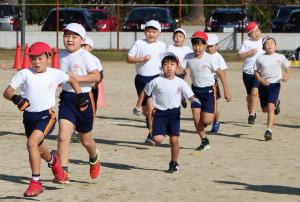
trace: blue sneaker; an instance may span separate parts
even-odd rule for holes
[[[217,133],[218,132],[220,127],[220,123],[218,122],[214,122],[212,126],[212,128],[210,132],[213,133]]]

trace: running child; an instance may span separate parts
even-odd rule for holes
[[[246,97],[248,110],[249,114],[248,119],[248,124],[254,124],[256,117],[256,112],[258,105],[259,98],[258,93],[258,86],[259,84],[254,75],[254,71],[253,67],[257,57],[265,52],[262,48],[261,32],[258,26],[255,22],[250,22],[246,27],[246,31],[250,39],[243,41],[242,45],[238,53],[238,58],[244,59],[243,70],[243,81],[246,89],[247,95]]]
[[[91,83],[98,82],[100,81],[100,76],[97,64],[93,58],[92,54],[80,47],[84,43],[84,39],[86,36],[86,31],[83,26],[77,23],[69,23],[63,31],[63,41],[66,49],[60,53],[60,67],[62,71],[67,72],[75,77],[79,81],[82,92],[88,103],[87,109],[83,112],[76,107],[76,96],[74,92],[68,84],[62,84],[62,91],[60,95],[59,116],[59,135],[58,148],[59,158],[65,174],[64,179],[56,182],[64,184],[69,182],[69,174],[68,165],[71,134],[75,129],[79,134],[81,143],[85,148],[89,156],[90,172],[90,176],[92,179],[97,178],[100,173],[101,168],[100,161],[100,153],[96,148],[96,144],[92,136],[93,122],[95,110],[95,104],[92,92],[91,91]]]
[[[212,58],[212,62],[217,66],[224,72],[224,76],[226,76],[226,69],[228,68],[223,57],[222,56],[217,50],[218,50],[218,42],[219,40],[217,35],[215,34],[209,34],[208,37],[206,50],[208,54],[209,53]],[[219,116],[218,105],[218,101],[221,97],[218,78],[216,74],[215,75],[214,80],[215,78],[216,97],[216,104],[214,120],[212,125],[211,132],[212,133],[216,133],[218,132],[220,127]]]
[[[43,191],[43,187],[40,181],[41,159],[45,160],[52,171],[56,180],[62,180],[64,177],[64,173],[57,155],[54,151],[50,153],[44,141],[45,137],[50,134],[54,130],[56,119],[53,109],[55,105],[55,93],[57,88],[60,83],[69,83],[76,93],[76,97],[77,107],[83,110],[88,106],[82,93],[78,82],[72,77],[60,70],[54,69],[49,67],[51,60],[51,56],[52,50],[48,44],[41,42],[36,42],[29,47],[29,55],[32,67],[28,69],[24,69],[17,72],[11,81],[10,85],[6,89],[3,94],[5,98],[12,101],[23,113],[23,122],[27,139],[27,149],[29,156],[29,161],[32,173],[32,179],[27,189],[24,194],[25,197],[31,197],[38,196]],[[16,89],[20,89],[20,95],[15,94]]]
[[[185,56],[189,53],[193,52],[193,50],[189,47],[184,45],[185,40],[186,38],[186,34],[185,30],[181,28],[178,28],[174,30],[172,39],[173,39],[174,44],[169,45],[167,48],[167,52],[170,52],[176,55],[179,60],[179,64],[180,64]],[[180,78],[184,79],[186,74],[185,73],[181,74],[178,72],[180,72],[179,68],[175,71],[177,71],[176,76],[180,77]],[[187,107],[187,103],[183,96],[183,98],[181,103],[184,108],[186,108]]]
[[[148,97],[148,99],[154,107],[152,114],[153,118],[153,139],[156,144],[160,144],[163,140],[166,134],[170,137],[171,156],[171,160],[169,164],[168,172],[173,173],[179,171],[179,165],[177,161],[179,153],[179,146],[180,124],[180,104],[182,95],[191,102],[192,108],[197,107],[201,107],[201,103],[198,99],[194,97],[194,93],[185,81],[179,77],[175,76],[175,72],[178,66],[179,62],[177,58],[173,53],[167,52],[162,57],[162,62],[161,62],[164,74],[154,79],[147,84],[144,89],[145,93]]]
[[[259,81],[259,92],[260,104],[263,112],[268,114],[267,125],[267,129],[264,135],[265,140],[272,140],[272,128],[274,123],[275,117],[275,106],[277,103],[281,85],[281,81],[287,82],[290,76],[290,63],[286,57],[282,54],[276,53],[276,43],[275,38],[268,36],[262,40],[263,48],[266,52],[262,55],[258,56],[254,67],[256,79]],[[285,73],[282,75],[282,67]]]
[[[199,99],[201,103],[201,108],[192,108],[194,122],[197,132],[201,139],[201,143],[199,147],[196,148],[196,150],[204,151],[210,148],[209,140],[206,136],[204,129],[205,127],[213,122],[214,118],[215,110],[216,94],[216,90],[214,86],[215,82],[214,77],[214,72],[219,77],[222,83],[224,91],[224,97],[228,103],[231,99],[226,78],[223,71],[212,61],[212,57],[205,51],[206,49],[208,37],[205,32],[197,31],[192,35],[191,39],[192,47],[194,52],[187,55],[181,64],[182,68],[190,70],[190,75],[192,83],[192,89],[195,95],[195,97]]]
[[[130,63],[135,64],[137,74],[135,78],[135,86],[137,94],[139,97],[146,84],[156,77],[158,77],[161,72],[161,66],[160,55],[165,52],[166,48],[166,44],[158,40],[161,30],[161,26],[159,22],[155,20],[151,20],[145,23],[145,30],[144,32],[146,39],[139,40],[135,41],[135,42],[131,48],[128,53],[127,62]],[[138,107],[134,108],[133,112],[138,115],[142,113],[146,118],[148,111],[153,111],[147,107],[146,98],[142,102],[142,110]],[[144,143],[155,144],[152,140],[150,131]],[[146,119],[147,126],[150,130],[151,120]]]

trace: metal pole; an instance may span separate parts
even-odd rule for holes
[[[56,0],[56,47],[58,51],[59,41],[59,0]]]
[[[244,8],[245,10],[245,4],[244,0],[242,0],[242,12],[243,14],[242,27],[241,42],[243,42],[244,38],[244,24],[245,12]]]
[[[118,4],[117,7],[117,51],[119,51],[119,39],[120,25],[120,0],[118,0],[117,3]]]
[[[26,5],[26,0],[22,0],[22,5],[21,14],[22,18],[21,23],[21,47],[24,48],[25,44],[25,29],[26,15],[25,8],[26,10],[25,3]]]
[[[179,27],[181,27],[182,15],[182,0],[179,0],[179,25],[178,23]]]

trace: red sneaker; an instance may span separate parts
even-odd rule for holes
[[[94,179],[95,178],[97,178],[100,173],[101,169],[100,158],[100,153],[97,149],[96,151],[97,158],[96,162],[92,163],[90,161],[90,177]]]
[[[62,181],[64,178],[64,171],[61,166],[58,156],[55,150],[52,150],[51,153],[52,154],[54,158],[54,162],[56,163],[52,164],[48,164],[48,168],[49,166],[52,170],[52,172],[54,176],[57,181]]]
[[[69,174],[67,172],[63,171],[64,172],[64,176],[62,180],[58,180],[55,178],[53,179],[53,183],[62,184],[69,184],[70,183],[69,178]]]
[[[43,189],[42,185],[40,181],[31,180],[29,186],[25,192],[24,193],[24,197],[34,197],[39,195],[43,190]]]

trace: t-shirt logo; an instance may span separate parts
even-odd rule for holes
[[[74,64],[72,68],[75,69],[81,68],[80,67],[80,65],[78,64]]]
[[[52,84],[51,82],[48,87],[48,89],[52,89],[54,86],[53,82]]]
[[[276,64],[280,64],[280,60],[278,60],[280,59],[276,60]]]

